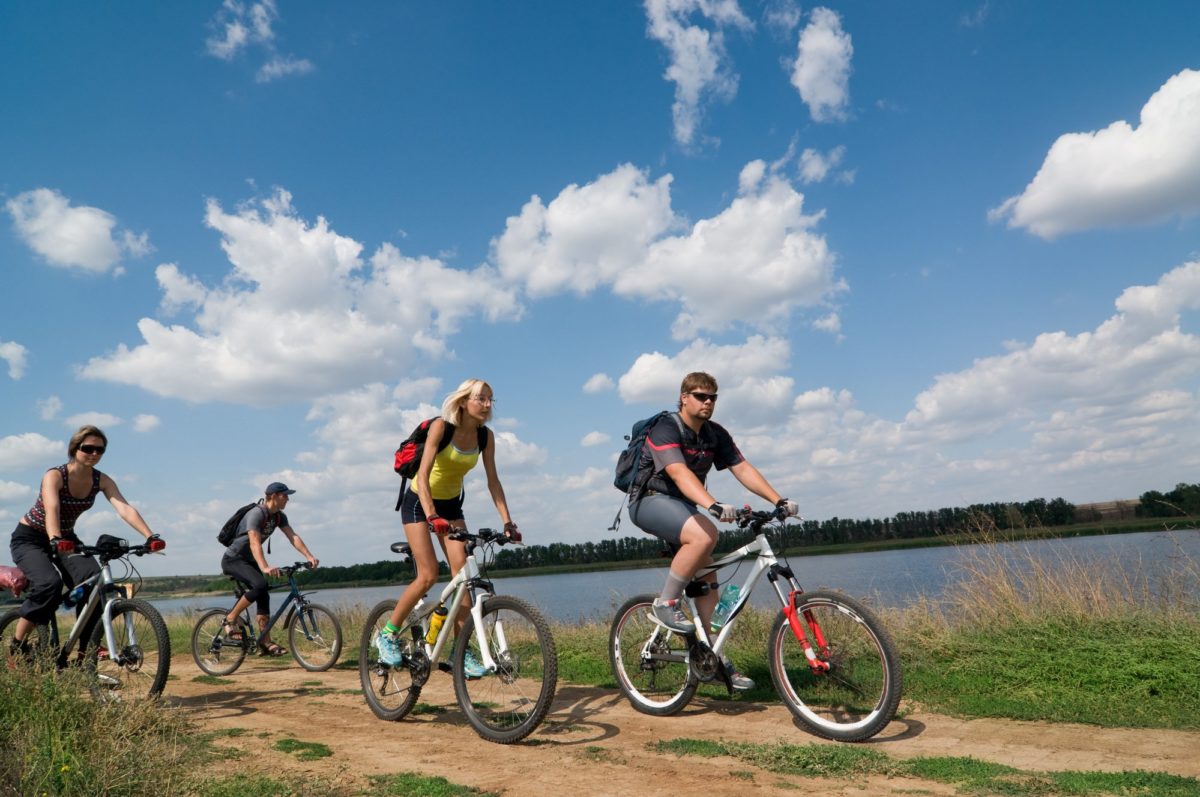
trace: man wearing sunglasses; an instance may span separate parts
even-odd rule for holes
[[[711,562],[719,531],[713,521],[732,522],[735,518],[736,506],[718,501],[706,489],[706,477],[711,469],[728,470],[748,490],[774,504],[779,511],[791,516],[798,515],[798,504],[780,496],[756,468],[741,455],[728,431],[711,419],[719,396],[716,378],[702,371],[687,374],[681,385],[677,414],[662,417],[651,429],[642,456],[637,483],[646,485],[630,502],[629,517],[639,528],[662,539],[675,551],[663,590],[652,608],[656,622],[678,633],[694,633],[694,625],[681,610],[680,601],[684,588],[702,566]],[[714,587],[696,600],[697,615],[707,628],[719,597]],[[727,657],[722,660],[735,690],[753,689],[755,682],[738,672]],[[715,587],[715,573],[707,580]]]

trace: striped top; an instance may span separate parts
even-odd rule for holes
[[[93,480],[91,489],[85,498],[77,498],[70,493],[67,465],[63,464],[55,468],[62,474],[63,484],[59,492],[59,512],[60,530],[62,534],[74,536],[74,524],[80,516],[94,505],[96,497],[100,490],[100,481],[103,474],[98,470],[93,469]],[[22,519],[23,524],[46,533],[44,500],[39,492],[36,503]]]

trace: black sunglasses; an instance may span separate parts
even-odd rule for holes
[[[715,403],[718,398],[718,394],[693,391],[689,394],[698,401],[704,403],[711,401]]]
[[[100,455],[104,454],[106,450],[106,446],[98,446],[86,444],[79,446],[79,450],[89,455],[100,454]]]

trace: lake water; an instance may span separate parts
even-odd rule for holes
[[[946,589],[963,578],[962,562],[980,546],[968,545],[903,550],[791,557],[792,568],[806,592],[825,586],[870,599],[877,605],[900,608],[919,598],[939,599]],[[592,619],[608,622],[619,604],[634,594],[659,591],[666,576],[663,568],[648,568],[599,572],[493,578],[498,593],[524,598],[539,608],[550,620],[570,622]],[[1126,566],[1151,574],[1163,570],[1183,556],[1200,563],[1200,531],[1188,531],[1139,533],[993,544],[1006,557],[1032,554],[1052,562],[1063,556],[1073,561],[1095,562],[1097,566]],[[398,598],[403,585],[318,590],[312,598],[336,611],[360,605],[368,608],[381,600]],[[192,612],[199,608],[232,605],[232,595],[153,600],[162,613]],[[764,607],[778,606],[778,601],[765,578],[759,578],[750,603]],[[749,559],[735,579],[740,583],[746,576]],[[285,593],[273,593],[274,609]]]

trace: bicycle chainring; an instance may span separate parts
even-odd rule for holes
[[[689,651],[689,661],[692,671],[696,678],[702,682],[709,683],[715,680],[724,673],[719,657],[706,645],[696,640]]]
[[[432,668],[432,663],[427,655],[424,651],[417,651],[406,656],[405,666],[410,670],[413,687],[418,688],[422,687],[428,680],[430,676]]]

